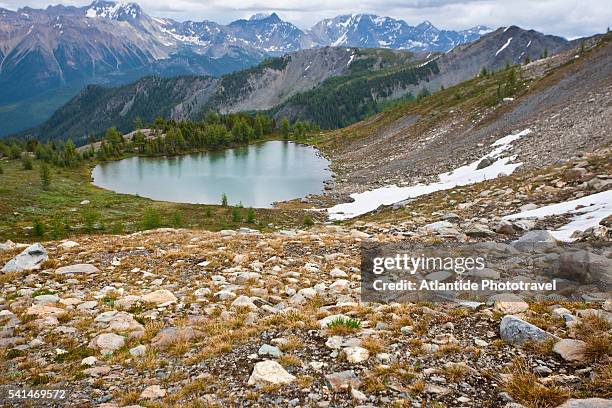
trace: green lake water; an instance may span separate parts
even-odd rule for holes
[[[323,182],[331,177],[328,160],[321,156],[318,150],[312,147],[283,141],[269,141],[216,152],[208,152],[161,158],[133,157],[113,162],[104,163],[95,167],[92,173],[94,185],[120,193],[132,194],[157,200],[186,203],[219,204],[223,193],[227,194],[230,205],[241,203],[247,207],[271,207],[273,202],[288,200],[322,192],[324,187]]]

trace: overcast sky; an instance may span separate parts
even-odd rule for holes
[[[604,32],[612,21],[612,6],[610,0],[300,0],[140,0],[138,2],[148,14],[160,17],[168,17],[180,20],[211,20],[225,24],[238,18],[247,18],[253,13],[276,11],[282,19],[292,22],[302,28],[308,28],[319,20],[341,14],[362,13],[369,13],[403,19],[410,24],[415,25],[427,19],[439,28],[462,29],[481,24],[495,28],[512,24],[548,33],[572,38]],[[0,0],[0,7],[14,10],[26,6],[37,8],[44,8],[49,4],[49,0]],[[65,0],[61,4],[82,6],[91,1]]]

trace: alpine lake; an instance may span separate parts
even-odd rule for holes
[[[204,152],[168,157],[133,157],[97,165],[92,171],[93,185],[119,193],[136,195],[158,200],[182,203],[207,204],[220,204],[222,195],[226,194],[230,205],[241,204],[246,207],[265,208],[272,207],[274,202],[285,201],[323,192],[324,181],[330,179],[332,174],[329,168],[330,163],[315,147],[284,141],[267,141],[245,146],[218,151]]]

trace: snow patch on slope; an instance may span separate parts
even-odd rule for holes
[[[499,48],[495,54],[495,56],[496,56],[504,50],[511,42],[513,38],[514,37],[510,37],[507,41],[503,46]]]
[[[330,219],[339,220],[349,219],[372,211],[382,205],[391,205],[400,201],[432,193],[438,191],[450,189],[459,186],[468,185],[495,178],[503,174],[508,175],[515,171],[523,163],[511,163],[518,157],[514,155],[508,156],[503,154],[510,150],[513,142],[531,133],[531,129],[526,129],[516,134],[513,134],[500,138],[491,145],[494,149],[487,155],[465,166],[460,167],[450,172],[438,175],[439,181],[428,184],[418,184],[406,187],[400,187],[393,185],[350,195],[354,201],[349,203],[342,203],[327,209]],[[477,169],[478,164],[485,158],[496,160],[490,165],[481,169]]]
[[[507,220],[528,219],[541,219],[553,215],[569,214],[574,215],[571,222],[554,231],[550,232],[557,240],[569,242],[574,240],[571,235],[577,231],[583,231],[589,228],[599,225],[599,222],[612,214],[612,190],[608,190],[600,193],[594,194],[577,199],[545,206],[538,208],[502,217]]]

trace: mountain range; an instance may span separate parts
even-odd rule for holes
[[[64,139],[70,137],[79,144],[84,143],[89,135],[99,135],[112,125],[124,132],[131,131],[137,118],[150,123],[157,117],[179,120],[199,120],[210,108],[223,113],[254,111],[265,111],[276,118],[302,119],[311,120],[326,128],[346,126],[380,110],[387,102],[406,97],[414,97],[423,92],[434,92],[474,77],[484,68],[497,71],[510,64],[518,64],[565,50],[574,44],[564,39],[513,26],[496,30],[471,43],[459,45],[446,53],[348,47],[327,47],[302,50],[266,60],[255,67],[217,77],[205,76],[184,76],[169,78],[150,76],[120,87],[88,86],[53,114],[51,118],[36,128],[23,132],[23,136],[44,139]]]
[[[40,9],[25,7],[15,11],[0,8],[0,96],[0,135],[11,133],[42,122],[87,84],[120,85],[152,74],[166,77],[189,74],[218,76],[255,65],[266,58],[305,49],[332,46],[445,52],[461,44],[473,41],[491,30],[481,26],[462,31],[439,30],[427,21],[414,27],[401,20],[365,14],[346,15],[320,21],[309,30],[303,30],[291,23],[281,20],[276,13],[258,15],[223,25],[210,21],[179,21],[149,16],[136,3],[119,3],[97,0],[89,5],[80,7],[58,5]]]

